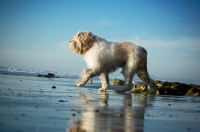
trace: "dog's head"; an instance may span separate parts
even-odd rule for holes
[[[75,53],[79,54],[83,54],[87,52],[93,45],[94,42],[98,40],[97,39],[98,37],[92,34],[92,32],[87,31],[85,32],[79,32],[72,38],[74,39],[70,41],[70,47]]]

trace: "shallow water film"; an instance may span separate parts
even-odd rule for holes
[[[153,132],[157,131],[168,132],[199,132],[200,130],[199,124],[200,124],[200,97],[172,96],[151,95],[131,94],[118,94],[113,91],[119,87],[113,86],[108,90],[107,94],[99,94],[98,89],[102,85],[98,82],[88,83],[87,85],[81,88],[75,86],[75,80],[68,78],[43,78],[22,76],[4,75],[0,75],[0,132],[31,132],[36,131],[46,132],[44,131],[53,132],[145,132]]]

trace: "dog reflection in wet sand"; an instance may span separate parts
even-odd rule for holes
[[[70,42],[70,46],[72,50],[76,53],[81,55],[86,62],[87,63],[88,69],[84,69],[81,75],[79,80],[76,82],[77,86],[82,86],[86,84],[89,79],[95,76],[100,76],[100,79],[102,83],[102,87],[98,89],[101,93],[105,93],[109,86],[109,81],[108,74],[112,72],[113,72],[119,68],[122,68],[122,72],[120,72],[124,75],[125,81],[124,88],[116,90],[118,91],[116,92],[123,93],[124,93],[131,90],[132,88],[132,81],[134,74],[138,74],[136,75],[147,84],[150,85],[152,95],[153,94],[155,94],[156,90],[156,86],[154,82],[150,77],[147,70],[147,51],[142,47],[134,44],[130,42],[109,42],[106,40],[95,35],[94,36],[92,32],[86,31],[88,32],[78,32],[73,38]]]
[[[146,104],[146,99],[147,101],[148,97],[142,96],[133,96],[133,98],[131,94],[125,94],[121,96],[125,96],[116,101],[121,105],[116,105],[112,103],[108,104],[108,100],[109,100],[108,94],[101,94],[101,97],[92,99],[87,97],[88,96],[84,94],[80,94],[79,97],[81,102],[80,103],[81,109],[79,113],[80,114],[80,118],[72,118],[69,123],[75,126],[72,127],[67,129],[66,128],[66,132],[102,132],[106,131],[113,132],[143,132],[144,122],[144,116]],[[137,102],[133,106],[132,102]]]

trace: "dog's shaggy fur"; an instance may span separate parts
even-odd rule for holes
[[[156,91],[156,86],[154,82],[149,76],[147,69],[147,51],[142,47],[134,44],[130,42],[109,42],[104,39],[94,35],[90,32],[89,31],[87,32],[78,32],[70,42],[70,46],[72,50],[76,53],[81,55],[86,62],[88,66],[88,69],[84,69],[79,80],[76,82],[77,86],[82,86],[86,84],[89,79],[95,76],[100,76],[100,77],[102,84],[102,88],[99,89],[100,92],[106,92],[109,86],[109,82],[108,75],[110,72],[114,72],[117,68],[122,68],[122,72],[120,72],[124,75],[125,81],[125,88],[117,90],[117,92],[123,92],[130,91],[132,88],[132,80],[135,73],[136,73],[139,78],[149,85],[150,85],[151,91],[154,95]]]

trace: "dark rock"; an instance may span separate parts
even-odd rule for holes
[[[66,102],[64,100],[60,100],[57,102]]]
[[[67,102],[69,101],[62,100],[57,101],[60,102]]]
[[[51,78],[58,78],[60,77],[56,77],[53,73],[49,73],[47,74],[39,74],[36,76],[40,77]]]
[[[52,86],[52,88],[56,88],[56,86]]]
[[[133,93],[144,94],[150,94],[151,92],[150,87],[146,84],[142,82],[140,82],[135,84],[134,84],[133,88],[131,92]]]
[[[119,79],[113,79],[111,83],[111,85],[117,85],[124,86],[124,81]]]
[[[167,95],[177,95],[194,96],[200,96],[200,86],[192,84],[187,84],[176,82],[164,82],[157,80],[155,80],[155,83],[157,87],[156,94]],[[133,88],[131,92],[133,93],[146,94],[150,94],[151,90],[149,86],[143,82],[139,82],[139,83],[134,84]],[[117,79],[113,79],[111,83],[113,85],[124,85],[124,81]]]
[[[158,82],[160,83],[156,83],[156,84],[158,88],[157,89],[159,92],[159,94],[170,95],[185,95],[190,88],[192,87],[188,85],[183,83],[175,82]]]
[[[189,96],[200,96],[200,89],[198,88],[194,88],[196,87],[192,88],[184,95]]]

